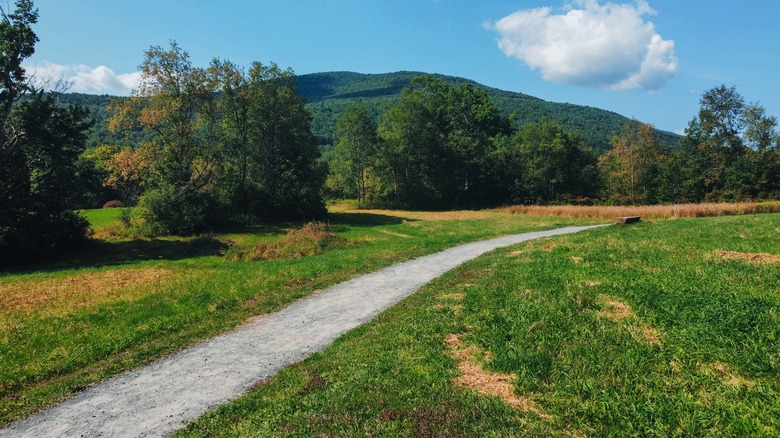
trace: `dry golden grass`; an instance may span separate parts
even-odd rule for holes
[[[599,218],[613,221],[615,217],[630,216],[640,216],[644,219],[668,219],[717,216],[765,213],[775,213],[780,212],[780,200],[771,202],[751,203],[712,203],[643,206],[512,206],[499,209],[497,211],[506,213],[530,215],[556,216],[586,218]]]
[[[744,260],[756,264],[773,264],[780,263],[780,255],[775,255],[767,253],[746,253],[722,250],[716,250],[716,254],[726,260]]]
[[[462,220],[485,219],[496,216],[496,211],[490,210],[480,210],[476,211],[470,210],[433,212],[419,211],[394,210],[374,209],[358,209],[351,205],[344,203],[329,204],[328,210],[332,212],[350,212],[381,215],[391,216],[411,220]]]
[[[232,244],[223,251],[224,258],[229,261],[249,261],[298,258],[322,253],[326,247],[335,247],[346,244],[346,240],[329,230],[326,224],[319,222],[310,222],[299,228],[290,228],[283,239],[272,242],[263,242],[252,245]]]
[[[485,360],[490,360],[491,356],[489,352],[483,352],[473,346],[464,348],[460,336],[456,334],[451,334],[444,340],[457,360],[461,375],[455,379],[455,383],[480,393],[487,394],[503,399],[507,404],[524,412],[533,413],[544,419],[552,418],[527,398],[515,394],[514,387],[510,382],[517,377],[512,374],[488,373],[478,364],[475,358],[480,356]]]
[[[143,293],[137,286],[159,283],[169,278],[172,272],[168,270],[155,267],[146,268],[114,270],[94,273],[81,273],[76,276],[38,281],[23,281],[0,285],[0,313],[19,312],[31,312],[53,314],[71,309],[115,301],[119,299],[131,299]]]

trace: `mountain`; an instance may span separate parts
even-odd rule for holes
[[[377,117],[400,100],[402,90],[410,85],[411,79],[426,73],[402,71],[394,73],[376,74],[365,74],[350,72],[331,72],[300,75],[297,79],[298,92],[306,99],[307,105],[313,116],[312,128],[321,146],[326,149],[332,146],[336,121],[350,105],[362,104]],[[569,130],[579,132],[588,144],[599,154],[611,148],[611,138],[619,133],[628,118],[616,113],[588,106],[550,102],[525,94],[487,87],[467,79],[433,74],[437,78],[455,85],[466,83],[486,89],[491,100],[507,115],[514,113],[518,123],[536,122],[543,118],[556,121]],[[112,98],[106,95],[92,95],[76,93],[67,93],[60,96],[62,104],[79,104],[88,107],[96,123],[87,145],[94,147],[103,144],[123,144],[134,145],[149,137],[149,133],[133,132],[127,136],[111,134],[108,130],[106,120],[108,116],[106,109]],[[675,146],[679,136],[665,131],[658,131],[661,141],[670,148]]]
[[[426,73],[404,71],[395,73],[375,74],[364,74],[349,72],[331,72],[302,75],[298,77],[298,92],[308,101],[308,106],[314,117],[313,129],[323,145],[331,144],[336,121],[347,107],[358,103],[367,107],[376,115],[391,107],[400,100],[402,90],[410,85],[411,79]],[[525,94],[487,87],[467,79],[434,74],[432,76],[454,85],[466,83],[486,89],[491,100],[507,115],[514,113],[518,123],[537,122],[542,118],[557,121],[567,129],[579,132],[596,153],[600,154],[611,148],[611,138],[619,133],[628,118],[616,113],[588,106],[550,102]],[[679,135],[659,130],[658,134],[662,142],[669,147],[675,147]]]

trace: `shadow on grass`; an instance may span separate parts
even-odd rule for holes
[[[92,240],[80,248],[66,252],[48,261],[26,265],[4,268],[0,267],[0,274],[22,274],[42,272],[54,272],[62,270],[116,266],[154,260],[164,261],[173,261],[208,256],[218,255],[228,247],[229,243],[212,236],[186,238],[137,239],[116,241]],[[355,227],[368,227],[392,225],[403,223],[405,219],[389,215],[365,213],[329,213],[327,221],[334,231],[343,232]],[[287,222],[235,226],[224,230],[223,233],[246,234],[285,234],[289,228],[301,226],[305,223]]]
[[[187,239],[141,239],[125,241],[112,241],[94,240],[90,241],[82,247],[44,262],[10,268],[6,270],[0,270],[0,274],[4,273],[21,274],[37,272],[55,272],[60,270],[114,266],[154,260],[161,260],[172,261],[206,256],[217,255],[228,246],[223,242],[212,237],[199,237]]]
[[[394,225],[403,223],[405,221],[409,222],[414,220],[388,215],[368,213],[328,213],[328,225],[335,227],[336,231],[342,231],[344,227],[368,227]]]

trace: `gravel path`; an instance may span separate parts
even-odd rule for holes
[[[543,237],[572,233],[595,227],[585,226],[519,234],[467,244],[391,266],[317,292],[277,312],[143,368],[118,375],[76,395],[73,399],[0,431],[1,437],[134,437],[167,436],[209,410],[240,396],[253,384],[274,374],[284,367],[326,348],[338,337],[353,328],[369,321],[376,315],[413,293],[426,283],[461,264],[496,248]]]

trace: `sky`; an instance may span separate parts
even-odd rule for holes
[[[205,67],[215,57],[246,66],[255,61],[289,67],[299,74],[333,71],[372,73],[415,71],[464,77],[491,87],[528,94],[550,101],[571,103],[602,108],[655,125],[659,129],[681,133],[698,111],[701,93],[720,85],[734,86],[747,102],[759,102],[771,116],[780,117],[780,25],[780,1],[772,0],[520,0],[176,0],[34,0],[41,16],[34,29],[40,40],[25,67],[39,78],[59,76],[72,81],[71,91],[98,94],[128,94],[138,81],[138,66],[150,45],[166,46],[174,40],[189,53],[193,65]],[[10,0],[0,0],[0,5],[7,10]]]

